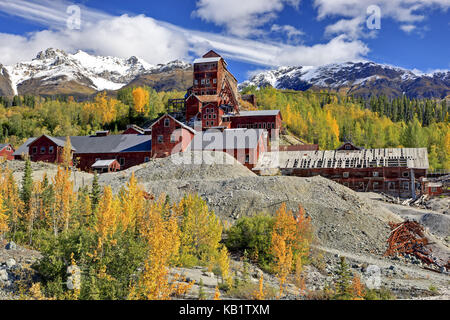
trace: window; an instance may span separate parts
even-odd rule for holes
[[[217,83],[217,79],[213,79],[213,83],[216,84]]]
[[[272,129],[275,129],[275,123],[272,123]]]
[[[37,154],[37,147],[33,147],[32,149],[32,153],[35,154]]]
[[[250,161],[250,156],[248,155],[246,155],[245,159],[245,163],[249,163]]]
[[[437,192],[437,188],[436,187],[432,187],[431,190],[432,193],[436,193]]]
[[[210,113],[208,116],[208,119],[211,119],[212,117],[212,115]]]
[[[205,119],[207,119],[207,115],[205,113],[204,118]]]
[[[379,183],[378,182],[374,182],[373,185],[373,187],[375,190],[379,188]]]
[[[159,135],[157,138],[158,143],[161,144],[163,143],[163,139],[164,139],[163,135]]]
[[[410,172],[406,171],[402,173],[403,177],[409,177],[409,173]]]
[[[194,81],[195,85],[199,85],[197,84],[199,83],[197,79]]]
[[[53,146],[49,146],[49,154],[53,154],[54,152],[54,147]]]
[[[145,163],[150,162],[150,158],[149,157],[145,157],[144,160],[144,162],[147,162]]]
[[[205,83],[205,79],[201,79],[201,84],[204,85]]]
[[[208,84],[210,84],[210,79],[206,79],[206,84],[210,85]]]
[[[351,148],[351,146],[349,145],[345,145],[345,150],[350,150]]]
[[[403,185],[403,189],[405,190],[409,190],[410,189],[410,185],[409,182],[404,182]]]
[[[46,152],[46,148],[45,147],[41,147],[40,152],[41,154],[45,154]]]
[[[213,114],[213,119],[216,119],[216,114]]]
[[[125,158],[121,158],[120,157],[119,162],[121,166],[125,165]]]
[[[343,175],[344,178],[349,178],[349,172],[344,172]]]
[[[5,149],[8,151],[11,151],[11,148],[9,146]]]
[[[175,143],[176,142],[176,138],[175,134],[172,134],[170,140],[171,143]]]
[[[373,177],[379,177],[379,172],[375,171],[374,173],[373,171]]]
[[[170,119],[166,118],[164,121],[164,126],[166,127],[170,127]]]

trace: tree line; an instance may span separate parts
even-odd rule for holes
[[[258,89],[251,87],[244,89],[243,94],[252,93],[256,95],[257,105],[256,109],[281,109],[284,123],[288,131],[306,142],[319,144],[320,149],[334,149],[347,140],[366,148],[426,147],[429,153],[430,169],[450,169],[450,135],[449,108],[447,100],[411,99],[404,97],[389,99],[384,96],[365,98],[323,92],[279,90],[270,87]],[[98,130],[109,130],[114,133],[124,130],[128,124],[146,125],[159,116],[170,111],[169,99],[184,97],[185,92],[158,92],[148,87],[124,88],[111,96],[103,92],[88,101],[77,102],[73,97],[57,98],[53,99],[27,96],[14,98],[14,103],[4,103],[5,99],[0,99],[0,143],[8,142],[17,147],[28,138],[48,134],[53,136],[88,135]],[[253,108],[247,103],[243,102],[243,108]]]

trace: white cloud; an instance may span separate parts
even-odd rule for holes
[[[328,25],[325,30],[325,35],[330,36],[341,34],[346,34],[352,38],[357,39],[361,37],[363,33],[362,26],[365,20],[361,17],[356,17],[352,19],[342,19],[331,25]]]
[[[314,5],[318,11],[318,19],[322,20],[328,17],[344,17],[335,23],[327,26],[325,32],[325,36],[335,36],[344,34],[353,39],[372,38],[376,36],[379,31],[369,29],[366,24],[367,20],[374,12],[367,13],[369,7],[377,6],[380,10],[381,20],[390,18],[400,23],[400,29],[407,33],[414,31],[422,37],[427,30],[427,27],[418,27],[417,24],[426,19],[424,12],[425,9],[437,9],[447,11],[450,7],[450,0],[315,0]]]
[[[318,10],[318,18],[322,19],[328,16],[340,16],[353,18],[365,16],[367,8],[372,5],[378,5],[381,9],[382,18],[389,17],[400,22],[413,22],[422,21],[425,17],[417,12],[426,8],[438,8],[446,10],[450,7],[450,0],[315,0],[314,3]]]
[[[138,56],[153,64],[170,61],[175,59],[188,57],[188,45],[184,37],[161,26],[153,19],[142,15],[133,17],[125,15],[93,23],[86,23],[81,31],[67,29],[57,30],[47,30],[35,32],[22,36],[0,33],[0,61],[4,64],[9,64],[33,58],[37,52],[51,47],[73,52],[79,49],[101,55],[111,55],[126,58],[133,55]]]
[[[31,15],[29,7],[8,9],[4,6],[5,0],[0,0],[0,10],[27,19],[48,25],[50,30],[38,31],[23,35],[0,34],[0,63],[11,64],[33,58],[37,52],[51,47],[73,52],[79,49],[98,55],[108,55],[122,57],[138,56],[153,64],[166,62],[176,59],[191,59],[190,55],[198,56],[211,49],[217,50],[226,58],[264,66],[295,65],[311,65],[315,66],[330,63],[362,59],[370,51],[363,42],[342,36],[338,36],[325,43],[308,46],[265,40],[254,40],[182,28],[166,22],[156,20],[143,15],[135,16],[124,15],[119,17],[112,16],[82,7],[82,30],[68,30],[59,16],[64,16],[67,2],[51,1],[59,6],[47,6],[35,7]],[[279,30],[299,36],[301,31],[281,25]],[[291,0],[291,5],[299,2]],[[35,1],[27,1],[37,5]]]
[[[197,10],[193,12],[194,16],[199,17],[205,21],[214,23],[220,26],[225,26],[230,34],[242,37],[254,35],[259,35],[263,32],[258,28],[269,22],[276,18],[278,13],[287,5],[298,7],[300,0],[212,0],[200,0],[196,2]]]
[[[406,25],[402,25],[401,24],[400,29],[407,33],[410,33],[416,29],[416,26],[411,24],[404,24]]]
[[[303,37],[304,33],[304,32],[290,25],[283,25],[273,24],[271,28],[271,32],[285,34],[289,42],[290,42],[294,43],[299,41],[302,35]]]

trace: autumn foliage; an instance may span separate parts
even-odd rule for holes
[[[280,296],[283,292],[283,286],[295,266],[298,275],[300,275],[302,270],[302,266],[309,253],[309,248],[311,243],[312,237],[310,218],[305,216],[305,210],[300,207],[298,214],[294,215],[292,211],[288,211],[285,204],[282,204],[275,217],[275,223],[273,227],[271,248],[274,258],[275,270],[280,283]]]
[[[145,109],[145,107],[149,102],[149,92],[145,89],[141,87],[140,87],[133,89],[132,93],[134,104],[134,108],[137,113],[144,113]]]

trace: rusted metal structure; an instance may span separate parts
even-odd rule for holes
[[[440,265],[432,256],[432,250],[427,247],[429,241],[425,235],[423,226],[417,222],[408,220],[401,223],[389,223],[392,231],[387,241],[388,243],[388,248],[385,253],[385,256],[408,255],[412,255],[419,259],[424,263],[428,265],[434,265],[442,269],[443,268],[449,269],[449,261],[444,265]],[[425,269],[432,271],[438,271],[430,268]]]

